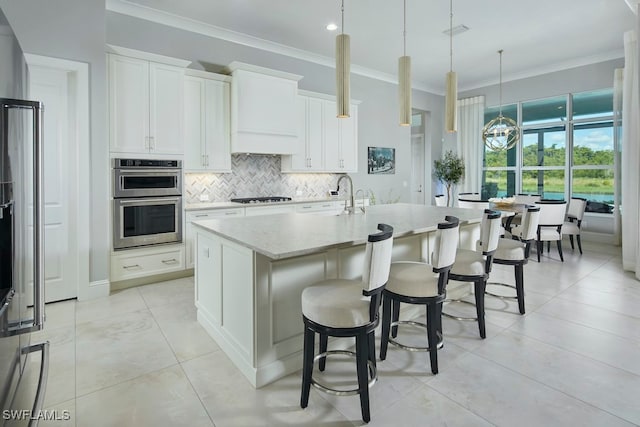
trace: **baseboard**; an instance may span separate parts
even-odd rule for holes
[[[582,242],[586,241],[602,243],[613,245],[615,245],[614,235],[606,233],[591,232],[585,231],[580,232]],[[566,241],[569,245],[569,235],[564,234],[563,237],[563,243]]]
[[[156,275],[147,276],[139,278],[119,281],[111,282],[110,290],[113,291],[126,289],[158,282],[176,279],[186,277],[193,276],[195,270],[191,269],[184,270]]]
[[[87,300],[108,296],[110,292],[110,284],[109,280],[101,280],[99,281],[90,282],[88,286],[84,288],[80,287],[78,290],[78,301],[82,301]]]

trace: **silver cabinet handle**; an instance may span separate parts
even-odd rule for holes
[[[205,155],[206,161],[206,166],[209,166],[209,155],[207,155],[209,154]]]
[[[208,217],[208,214],[196,214],[195,217]]]
[[[22,354],[26,354],[38,351],[41,351],[41,364],[36,394],[31,414],[39,414],[43,406],[47,383],[50,357],[49,359],[49,351],[50,343],[46,340],[45,342],[22,348]],[[29,427],[37,427],[39,420],[37,416],[29,421]]]
[[[124,269],[139,268],[141,268],[139,264],[134,264],[136,265],[130,265],[126,266],[128,265],[123,266]]]
[[[201,156],[201,164],[202,166],[206,166],[205,156],[203,153]]]
[[[225,215],[238,215],[238,212],[225,212]]]
[[[155,137],[151,136],[149,137],[150,143],[150,149],[154,149],[156,148],[155,143]]]
[[[180,200],[180,197],[173,197],[169,198],[155,198],[157,199],[144,198],[143,201],[144,204],[148,206],[149,202],[154,203],[161,203],[167,204],[169,203],[165,203],[170,201],[172,202],[176,202]],[[141,199],[129,200],[120,199],[119,198],[118,203],[122,205],[134,204],[141,203]]]
[[[326,205],[323,205],[321,206],[326,208],[327,207],[332,207],[332,205],[330,204],[324,204]]]
[[[162,260],[162,263],[169,265],[177,264],[179,262],[174,258],[166,260]]]
[[[311,206],[302,206],[302,209],[310,209],[313,207]]]

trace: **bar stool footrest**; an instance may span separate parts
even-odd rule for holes
[[[449,314],[443,311],[442,315],[456,320],[465,321],[478,321],[477,317],[462,317]],[[460,299],[447,299],[443,302],[458,302],[467,304],[475,306],[475,303],[473,302],[468,301]]]
[[[426,347],[410,346],[402,344],[397,341],[390,336],[388,342],[395,346],[408,351],[417,352],[427,352],[431,350],[430,347]],[[390,327],[401,325],[408,325],[421,327],[426,329],[427,325],[424,323],[413,321],[398,321],[391,323]],[[438,341],[436,348],[439,349],[443,347],[443,337],[441,332],[437,331]]]
[[[311,381],[311,385],[317,389],[331,395],[340,396],[350,396],[359,394],[359,388],[343,390],[331,388],[315,380],[312,375]],[[356,353],[348,350],[331,350],[319,354],[314,357],[314,364],[321,358],[333,355],[345,355],[356,358]],[[370,389],[377,380],[377,368],[370,359],[368,362],[368,370],[371,378],[369,381],[368,386]]]

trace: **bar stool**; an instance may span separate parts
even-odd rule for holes
[[[500,212],[489,210],[484,210],[481,226],[480,235],[480,239],[477,243],[477,250],[458,249],[456,255],[455,261],[449,273],[449,280],[461,281],[474,283],[475,302],[477,318],[455,316],[443,312],[443,315],[459,320],[469,320],[478,321],[479,331],[481,338],[486,338],[486,333],[484,307],[484,296],[487,280],[491,269],[494,253],[497,249],[501,226],[500,221],[501,216]],[[461,300],[449,300],[469,304],[474,303],[459,299]]]
[[[383,311],[380,359],[385,360],[389,343],[410,351],[428,351],[430,355],[431,370],[434,375],[438,373],[437,349],[442,347],[441,308],[446,295],[446,287],[449,271],[455,260],[455,256],[459,238],[459,221],[457,217],[445,216],[445,222],[439,223],[436,233],[434,248],[431,258],[431,264],[416,262],[392,262],[388,283],[383,292]],[[428,347],[414,347],[402,344],[396,341],[398,325],[406,324],[427,328],[427,335]],[[399,321],[399,315],[400,303],[425,305],[426,310],[427,324],[413,321]]]
[[[393,228],[386,224],[378,224],[379,233],[369,235],[365,251],[365,262],[362,280],[332,279],[324,280],[304,289],[301,297],[304,326],[304,338],[301,407],[307,408],[311,384],[322,391],[336,395],[360,395],[362,417],[365,422],[370,422],[369,389],[377,379],[375,356],[375,329],[379,322],[378,313],[382,298],[382,293],[389,276],[393,239]],[[320,370],[324,370],[326,357],[334,354],[347,354],[356,358],[358,387],[350,390],[335,390],[313,379],[313,365],[318,360]],[[327,336],[340,337],[355,337],[356,351],[327,351]],[[316,333],[320,334],[320,353],[314,357],[314,342]]]
[[[520,314],[525,314],[523,266],[528,262],[531,244],[536,238],[540,212],[540,208],[529,204],[522,216],[522,225],[512,228],[512,238],[503,238],[499,239],[498,246],[493,258],[494,264],[510,265],[514,265],[515,285],[495,282],[488,282],[487,285],[494,285],[512,288],[516,290],[516,296],[506,296],[490,292],[489,290],[485,290],[485,294],[504,299],[517,299]]]

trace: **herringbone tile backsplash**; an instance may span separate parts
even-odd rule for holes
[[[306,198],[323,197],[327,195],[329,191],[335,189],[338,174],[295,174],[281,173],[281,156],[261,155],[233,154],[232,159],[232,173],[218,174],[211,173],[191,174],[185,174],[185,185],[184,202],[188,204],[200,202],[200,195],[209,195],[209,202],[220,202],[227,201],[231,198],[242,197],[278,196]]]

